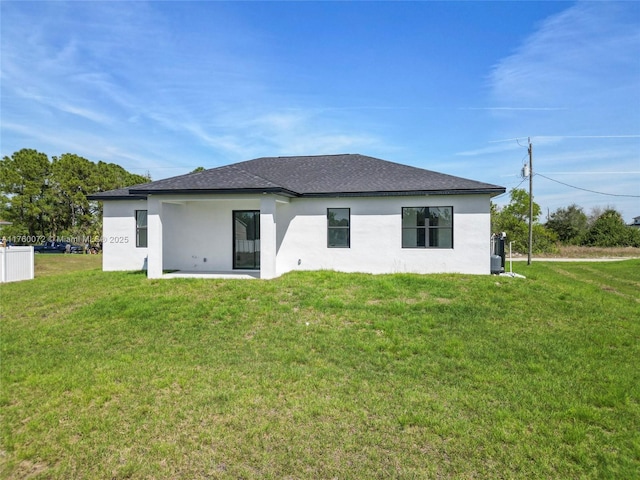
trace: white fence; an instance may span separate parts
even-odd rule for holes
[[[34,249],[30,246],[14,246],[10,247],[0,247],[0,283],[26,280],[34,279]]]

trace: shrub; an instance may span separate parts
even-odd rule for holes
[[[635,229],[626,225],[620,213],[613,209],[607,209],[595,220],[583,238],[582,244],[586,246],[609,247],[622,247],[627,246],[640,247],[640,230]]]

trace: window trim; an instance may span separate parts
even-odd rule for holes
[[[454,249],[454,207],[451,205],[435,205],[433,206],[415,206],[401,207],[401,213],[400,217],[401,225],[401,248],[406,249]],[[405,227],[403,223],[405,209],[426,209],[425,219],[429,217],[429,209],[442,209],[447,208],[451,210],[451,226],[432,226],[428,225],[409,227]],[[403,240],[405,230],[418,230],[420,229],[424,230],[425,246],[405,246]],[[433,246],[429,245],[430,231],[436,231],[439,230],[450,230],[451,246]]]
[[[351,220],[351,216],[350,207],[327,207],[327,248],[350,248],[350,240]],[[335,226],[330,225],[330,219],[329,214],[331,210],[347,210],[348,218],[348,226]],[[347,230],[347,240],[346,245],[331,245],[330,238],[330,232],[333,230]]]
[[[136,234],[136,248],[148,248],[148,210],[143,209],[137,210],[136,208],[135,212]],[[141,212],[145,212],[145,225],[143,226],[139,225],[138,214]],[[140,235],[141,231],[145,232],[144,236],[146,240],[144,246],[140,240]]]

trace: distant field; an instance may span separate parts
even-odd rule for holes
[[[565,258],[582,259],[605,258],[640,258],[640,248],[634,247],[609,247],[605,248],[597,247],[571,246],[560,246],[557,252],[552,254],[546,253],[533,256],[539,258]],[[520,256],[526,256],[526,253],[517,255]]]
[[[640,258],[640,248],[634,247],[610,247],[606,248],[596,247],[568,246],[561,246],[558,253],[556,256],[572,258],[622,258],[629,257]]]
[[[150,280],[138,272],[100,272],[100,256],[41,256],[36,259],[36,280],[1,285],[0,477],[5,479],[136,478],[249,478],[449,478],[454,479],[559,478],[638,479],[640,462],[640,261],[519,264],[517,270],[528,278],[456,275],[367,275],[301,271],[268,281],[178,279]]]

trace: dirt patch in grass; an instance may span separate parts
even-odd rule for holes
[[[39,476],[48,470],[48,466],[45,464],[37,462],[33,462],[26,460],[22,460],[18,466],[15,472],[15,476],[8,478],[13,478],[25,480],[28,479],[35,478]]]
[[[436,298],[435,301],[440,304],[448,304],[452,303],[453,300],[448,298]]]

